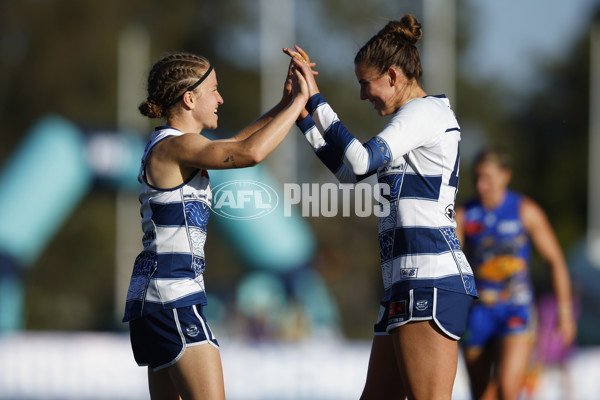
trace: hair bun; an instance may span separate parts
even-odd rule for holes
[[[413,14],[407,14],[402,17],[400,21],[390,21],[383,30],[396,35],[398,35],[401,39],[401,40],[413,45],[422,37],[422,32],[421,25]]]
[[[146,116],[150,118],[161,118],[164,116],[164,112],[161,106],[152,99],[148,99],[148,100],[140,104],[138,108],[142,115]]]

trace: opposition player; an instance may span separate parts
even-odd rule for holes
[[[422,35],[421,26],[413,15],[405,15],[398,21],[391,21],[359,50],[355,58],[355,73],[360,85],[360,100],[370,100],[379,116],[392,116],[387,126],[364,145],[352,136],[320,93],[309,66],[298,59],[296,52],[286,48],[309,83],[311,97],[299,126],[321,160],[341,182],[355,182],[376,173],[390,210],[379,218],[379,240],[383,281],[385,292],[375,329],[366,382],[361,399],[450,399],[457,368],[458,350],[457,341],[464,332],[468,309],[476,292],[472,272],[461,250],[455,233],[454,204],[458,181],[460,127],[445,95],[428,96],[419,83],[422,72],[419,53],[415,45]]]
[[[191,54],[179,53],[166,56],[154,64],[148,78],[148,99],[138,107],[142,114],[151,118],[163,118],[166,124],[155,129],[143,155],[139,176],[142,187],[140,197],[144,249],[135,260],[123,321],[129,321],[132,349],[139,366],[147,365],[151,399],[224,399],[224,384],[218,344],[203,315],[203,307],[207,304],[203,274],[205,266],[204,248],[212,195],[207,169],[242,168],[259,163],[279,145],[295,122],[308,99],[308,88],[303,77],[291,64],[282,99],[275,107],[230,139],[210,141],[200,134],[203,129],[217,129],[217,110],[224,102],[218,91],[216,72],[205,58]]]
[[[565,344],[571,343],[575,335],[575,325],[573,317],[570,279],[563,255],[554,233],[543,210],[532,200],[518,193],[508,190],[511,174],[510,161],[507,153],[497,147],[483,150],[474,162],[476,197],[457,209],[457,231],[468,259],[474,270],[480,299],[473,304],[469,316],[467,333],[463,339],[467,366],[469,372],[473,394],[476,399],[517,399],[522,388],[534,341],[535,314],[533,307],[533,293],[529,276],[530,248],[532,243],[549,266],[559,311],[558,329]]]

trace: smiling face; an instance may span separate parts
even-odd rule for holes
[[[360,100],[369,100],[380,116],[388,115],[396,111],[395,106],[391,103],[395,93],[394,86],[391,82],[389,74],[387,73],[380,74],[375,68],[361,64],[355,64],[355,73],[360,86]]]
[[[216,129],[218,124],[218,118],[217,111],[219,106],[224,103],[223,99],[218,91],[218,84],[215,71],[213,70],[205,80],[194,92],[189,93],[195,95],[194,102],[195,106],[193,110],[194,116],[198,122],[202,129]]]
[[[370,101],[379,115],[382,116],[393,114],[407,102],[413,98],[425,96],[426,94],[416,80],[408,80],[400,68],[395,66],[390,66],[384,73],[380,73],[377,69],[364,63],[355,64],[355,73],[360,86],[360,99]]]

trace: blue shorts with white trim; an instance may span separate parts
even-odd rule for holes
[[[430,320],[434,320],[436,324],[446,335],[455,340],[459,340],[466,328],[468,314],[473,298],[469,295],[433,287],[420,287],[411,289],[401,294],[397,295],[392,299],[387,296],[381,302],[379,317],[374,329],[375,335],[386,334],[395,328],[410,322]]]
[[[218,348],[218,342],[209,327],[203,314],[202,307],[194,305],[185,307],[155,312],[129,322],[131,343],[136,362],[141,366],[149,366],[155,371],[173,365],[183,354],[187,347],[207,343]]]

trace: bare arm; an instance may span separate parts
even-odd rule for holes
[[[277,113],[270,117],[267,122],[265,118],[255,132],[240,140],[210,140],[197,133],[189,133],[168,138],[157,144],[153,150],[146,167],[147,177],[153,185],[163,188],[173,187],[179,185],[189,177],[192,172],[198,169],[224,169],[249,167],[261,162],[281,143],[294,124],[298,116],[305,105],[308,98],[308,88],[305,81],[297,70],[294,75],[294,91],[291,101]]]
[[[549,267],[554,290],[558,303],[559,319],[558,328],[562,335],[564,343],[568,344],[574,340],[576,333],[576,327],[572,311],[572,302],[571,283],[567,266],[560,246],[553,230],[544,211],[532,200],[525,198],[521,204],[520,215],[526,230],[531,238],[532,242],[542,258],[547,262]]]
[[[282,97],[279,103],[252,123],[243,129],[237,135],[227,140],[232,141],[239,141],[247,138],[262,128],[267,124],[292,101],[292,81],[294,65],[296,65],[291,58],[288,68],[288,72],[285,80]],[[302,51],[302,54],[294,52],[288,49],[284,49],[284,53],[288,54],[292,53],[297,54],[297,58],[303,59],[312,69],[317,63],[311,63],[307,54],[297,47],[298,51]],[[311,75],[316,75],[319,73],[313,70]],[[307,114],[306,110],[302,108],[302,113]]]
[[[256,165],[264,160],[283,140],[294,124],[297,117],[304,106],[306,97],[295,96],[294,100],[272,118],[264,118],[261,123],[255,124],[256,131],[239,140],[210,140],[198,134],[186,134],[173,138],[164,150],[168,152],[171,159],[178,164],[198,169],[216,169],[239,168]]]
[[[284,85],[283,94],[281,100],[272,108],[250,124],[233,137],[225,140],[226,141],[239,141],[244,140],[260,130],[266,125],[292,101],[292,91],[293,63],[290,61]]]
[[[456,234],[462,246],[464,245],[464,228],[465,210],[462,206],[455,208],[455,213],[456,213],[454,218],[456,222]]]

